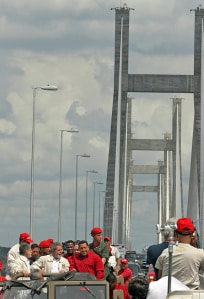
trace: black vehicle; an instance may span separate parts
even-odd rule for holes
[[[73,299],[77,298],[86,299],[94,298],[103,299],[109,299],[109,285],[107,281],[103,280],[98,280],[92,275],[88,273],[67,272],[62,274],[54,274],[47,276],[47,280],[14,280],[10,281],[0,282],[0,298],[3,299]]]
[[[128,261],[129,262],[136,262],[137,258],[137,256],[136,251],[126,251],[125,256],[125,257]]]
[[[134,262],[130,262],[129,264],[128,262],[128,267],[131,269],[133,277],[139,276],[138,275],[142,272],[139,264]]]
[[[149,266],[146,261],[147,257],[146,253],[137,253],[136,260],[140,266],[140,267],[143,273],[144,271],[145,275],[146,273],[147,275],[148,267]]]

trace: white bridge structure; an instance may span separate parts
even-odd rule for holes
[[[181,75],[133,74],[128,74],[129,52],[129,14],[131,9],[125,6],[115,8],[115,53],[114,76],[114,86],[110,141],[107,176],[104,213],[104,221],[103,226],[105,235],[113,236],[114,230],[114,242],[129,244],[132,197],[133,192],[157,192],[158,204],[158,219],[155,219],[155,223],[161,224],[171,217],[177,217],[187,216],[192,218],[196,225],[200,233],[201,240],[201,246],[204,247],[204,133],[204,83],[203,79],[204,73],[204,47],[203,30],[204,10],[200,7],[195,9],[194,63],[194,74]],[[173,97],[172,132],[164,134],[164,139],[136,139],[132,138],[131,126],[131,117],[132,103],[133,99],[128,96],[128,92],[167,93],[192,93],[194,97],[194,120],[191,165],[189,187],[189,193],[187,215],[184,215],[183,206],[182,176],[181,165],[181,109],[182,99]],[[135,165],[132,156],[132,151],[161,151],[165,154],[163,161],[155,161],[155,165]],[[156,186],[138,185],[133,185],[133,174],[155,174],[158,178]],[[115,208],[119,212],[115,218]]]

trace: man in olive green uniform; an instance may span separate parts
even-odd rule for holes
[[[99,255],[101,258],[104,265],[105,271],[105,279],[110,273],[108,265],[109,253],[109,252],[107,244],[105,242],[101,241],[102,239],[102,229],[98,227],[94,227],[91,231],[91,235],[93,238],[93,242],[89,244],[89,246],[90,250]]]

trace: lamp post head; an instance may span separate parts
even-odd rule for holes
[[[95,186],[95,184],[105,184],[101,182],[93,182]]]
[[[45,86],[44,86],[39,87],[43,90],[51,91],[55,91],[58,90],[58,87],[54,85],[47,85]]]
[[[87,170],[87,174],[88,172],[91,173],[98,173],[98,171],[94,170]]]
[[[82,154],[80,155],[76,155],[78,156],[88,158],[92,157],[91,156],[87,154]]]
[[[70,128],[72,129],[68,129],[60,130],[60,131],[73,133],[77,133],[80,131],[78,129]]]

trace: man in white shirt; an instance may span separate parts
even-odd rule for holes
[[[22,277],[18,279],[30,279],[30,263],[29,259],[31,256],[31,248],[30,244],[24,243],[25,244],[21,244],[19,248],[19,256],[11,265],[11,272],[12,278],[17,274],[22,274]]]
[[[69,271],[69,267],[70,265],[67,259],[62,256],[63,254],[63,249],[62,244],[58,242],[54,242],[51,246],[51,255],[48,255],[42,256],[34,262],[31,266],[31,274],[33,271],[34,273],[36,269],[37,270],[41,271],[39,273],[40,276],[42,273],[42,272],[51,273],[60,273],[67,272]]]
[[[29,244],[33,243],[33,241],[30,236],[27,232],[24,232],[19,235],[19,243],[18,243],[13,246],[12,246],[7,255],[7,259],[6,274],[7,272],[6,278],[9,279],[10,279],[12,263],[20,256],[19,249],[20,245],[23,244]]]
[[[117,272],[119,271],[120,267],[120,254],[117,248],[113,246],[109,245],[111,244],[111,238],[107,236],[104,237],[104,242],[106,243],[109,250],[109,256],[108,265],[111,269],[111,267]]]

